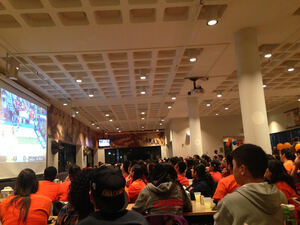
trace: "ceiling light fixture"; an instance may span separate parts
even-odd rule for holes
[[[230,108],[226,107],[225,106],[225,110],[228,110]]]
[[[171,109],[172,107],[173,106],[168,106],[168,109]]]
[[[263,87],[264,88],[266,88],[268,86],[264,84]]]
[[[109,117],[110,115],[109,114],[105,114],[105,117]]]
[[[117,131],[120,133],[121,131],[122,130]]]
[[[212,20],[208,20],[207,23],[208,26],[213,26],[217,24],[218,22],[218,20],[214,19],[210,19]]]
[[[161,123],[158,125],[162,126],[162,123]]]
[[[141,80],[145,80],[146,78],[146,76],[141,76],[140,78]]]
[[[146,118],[142,117],[141,120],[144,120]]]
[[[156,132],[160,132],[159,131],[157,128]]]
[[[295,70],[292,66],[291,68],[288,68],[288,72],[291,72]]]
[[[141,115],[145,115],[145,112],[141,112]]]
[[[68,104],[67,103],[63,103],[63,106],[67,106]]]
[[[209,103],[207,103],[206,106],[209,107],[212,105]]]
[[[93,93],[89,93],[89,95],[87,95],[91,98],[95,96],[94,95]]]
[[[195,57],[193,57],[188,60],[191,62],[196,62],[197,60],[197,58]]]
[[[221,92],[220,94],[219,92],[217,95],[218,98],[221,98],[222,96]]]
[[[271,53],[268,53],[264,55],[265,58],[269,58],[273,56],[272,55]]]
[[[79,114],[79,111],[74,112],[77,114]]]
[[[300,98],[298,98],[299,103],[300,102]]]
[[[217,113],[214,115],[218,116],[220,114]]]
[[[176,100],[176,97],[173,97],[170,99],[175,100]]]
[[[101,129],[100,128],[98,125],[97,129]]]
[[[112,122],[114,120],[110,119],[109,122]]]
[[[120,130],[119,129],[117,126],[116,130]]]
[[[161,118],[161,122],[164,122],[166,120],[162,119]]]
[[[92,126],[96,125],[94,124],[96,123],[91,123]]]

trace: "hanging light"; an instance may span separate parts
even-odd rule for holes
[[[270,53],[268,53],[263,56],[266,58],[271,58],[272,56],[272,54]]]

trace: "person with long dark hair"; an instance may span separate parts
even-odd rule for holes
[[[92,177],[93,173],[93,169],[84,169],[71,181],[70,190],[68,197],[68,204],[61,209],[57,218],[56,225],[75,225],[80,221],[88,216],[93,210],[93,206],[91,202],[89,193],[90,189],[90,184]]]
[[[182,215],[184,211],[191,211],[192,209],[191,200],[187,195],[181,184],[177,180],[177,174],[173,166],[169,164],[165,163],[161,163],[156,165],[153,171],[153,175],[150,174],[151,179],[151,183],[147,184],[145,188],[141,191],[132,209],[144,214],[156,215],[159,214],[169,214]]]
[[[136,164],[131,168],[131,172],[130,173],[132,177],[132,182],[129,186],[127,190],[128,195],[129,197],[129,201],[133,203],[135,202],[139,194],[143,188],[147,185],[147,180],[146,182],[145,177],[144,170],[140,164]]]
[[[206,172],[206,169],[204,164],[199,164],[195,166],[194,165],[192,172],[193,176],[193,180],[192,184],[186,189],[190,192],[191,198],[193,200],[195,200],[194,192],[199,192],[206,197],[212,197],[212,196],[214,192],[215,183],[212,178],[210,174]]]
[[[210,171],[210,175],[211,175],[214,181],[215,182],[219,182],[222,178],[221,170],[220,166],[220,162],[217,160],[213,160],[211,163],[210,168],[209,166]]]
[[[294,197],[297,197],[296,186],[292,176],[290,176],[280,161],[275,159],[273,160],[269,160],[268,163],[268,167],[265,174],[265,179],[271,184],[275,184],[279,190],[281,190],[285,195],[288,200]]]
[[[19,174],[17,178],[15,188],[14,195],[11,195],[0,203],[0,218],[3,225],[15,225],[19,224],[42,225],[46,225],[49,217],[52,203],[49,198],[41,195],[36,194],[38,187],[38,183],[35,172],[31,169],[23,169]]]

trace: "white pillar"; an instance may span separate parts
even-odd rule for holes
[[[193,97],[189,96],[187,99],[188,103],[189,121],[190,135],[191,153],[193,154],[197,154],[201,156],[203,153],[202,141],[201,132],[200,120],[199,109],[199,102],[197,98],[198,97]]]
[[[262,76],[260,69],[260,62],[258,50],[256,30],[253,28],[244,28],[235,33],[235,45],[237,64],[240,101],[243,125],[245,139],[245,143],[252,143],[260,146],[268,153],[272,154],[269,132],[266,109],[264,93],[263,87]]]

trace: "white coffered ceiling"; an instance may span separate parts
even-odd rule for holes
[[[208,81],[199,81],[205,92],[199,95],[201,115],[227,115],[240,113],[233,35],[238,29],[249,26],[257,27],[264,85],[266,83],[265,93],[268,112],[274,110],[280,106],[297,103],[300,93],[300,2],[296,0],[141,0],[0,0],[0,49],[1,65],[5,67],[7,53],[11,54],[19,65],[18,81],[34,90],[53,104],[71,114],[79,112],[75,117],[94,128],[106,131],[114,131],[118,128],[123,131],[150,130],[163,129],[169,118],[187,116],[186,95],[192,87],[192,82],[183,78],[194,76],[208,76]],[[205,24],[210,12],[215,10],[219,17],[219,23],[211,28]],[[266,52],[271,52],[273,56],[267,60],[263,57]],[[223,98],[216,98],[217,91],[222,91]],[[197,62],[189,62],[190,57],[197,57]],[[286,71],[291,66],[296,69],[292,72]],[[208,102],[212,107],[205,107]],[[81,84],[75,81],[80,78]],[[146,91],[143,96],[140,91]],[[93,99],[88,94],[94,94]],[[144,80],[140,79],[143,74]]]

